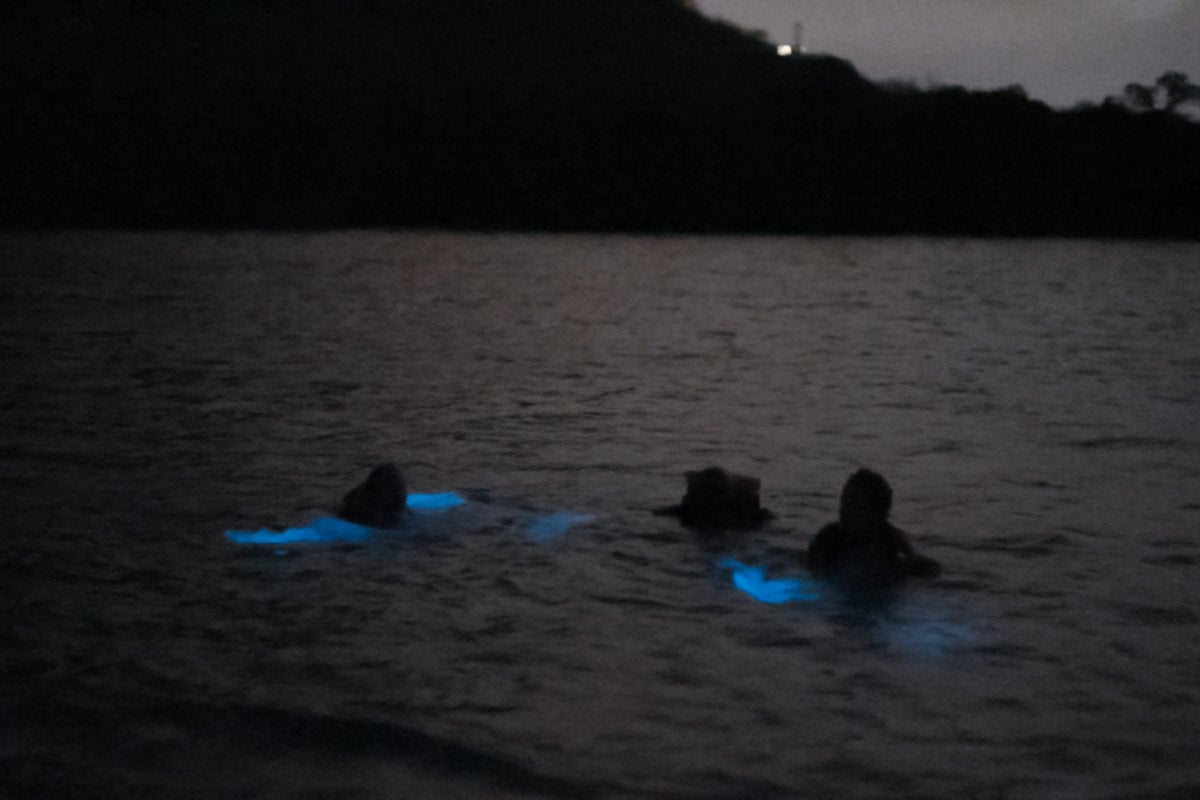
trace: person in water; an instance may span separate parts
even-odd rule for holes
[[[864,584],[890,583],[906,576],[935,577],[941,570],[937,561],[917,553],[905,532],[890,523],[888,518],[892,504],[892,489],[883,477],[870,469],[858,469],[846,481],[841,494],[838,521],[825,525],[808,545],[808,566],[814,573]]]
[[[398,526],[405,512],[407,496],[404,478],[396,463],[385,463],[374,468],[365,481],[347,493],[335,513],[340,518],[359,525],[376,528],[390,528]]]
[[[687,489],[680,504],[656,510],[654,514],[677,516],[683,525],[697,529],[710,530],[725,528],[750,528],[759,526],[774,516],[771,512],[761,507],[760,496],[761,480],[755,477],[730,473],[718,467],[710,467],[705,469],[685,472]]]

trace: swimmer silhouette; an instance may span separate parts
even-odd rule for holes
[[[761,483],[759,478],[730,473],[718,467],[710,467],[702,470],[685,472],[687,490],[680,504],[656,510],[654,514],[662,516],[677,516],[683,525],[699,530],[738,529],[758,527],[775,515],[761,507],[759,494]]]
[[[891,524],[888,519],[892,503],[892,490],[883,477],[870,469],[859,469],[851,475],[844,485],[840,499],[839,520],[823,527],[808,546],[808,566],[815,573],[859,585],[878,585],[891,583],[907,576],[934,577],[941,571],[938,562],[916,552],[905,532]]]
[[[385,463],[374,468],[364,482],[347,492],[335,513],[339,518],[360,525],[375,528],[393,528],[399,525],[406,508],[407,492],[403,476],[396,463]]]

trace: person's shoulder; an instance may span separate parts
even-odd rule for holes
[[[828,523],[821,528],[810,543],[810,548],[814,545],[831,543],[841,538],[845,532],[844,528],[841,523],[836,521]]]
[[[940,563],[936,560],[927,556],[916,554],[904,560],[904,568],[905,574],[913,577],[924,578],[937,578],[941,573],[942,569]]]
[[[810,542],[807,549],[808,563],[809,568],[816,572],[829,571],[835,567],[845,531],[839,522],[831,522],[822,527]]]

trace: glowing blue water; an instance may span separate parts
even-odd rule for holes
[[[939,659],[967,649],[978,641],[978,635],[973,625],[942,619],[915,619],[894,622],[888,625],[885,636],[889,646],[908,655],[928,659]]]
[[[463,505],[467,502],[462,496],[454,492],[442,492],[440,493],[418,494],[408,494],[406,503],[408,508],[415,511],[440,511]]]
[[[255,531],[226,530],[225,535],[229,540],[239,544],[272,545],[336,541],[359,542],[368,539],[375,529],[332,517],[322,517],[306,526],[277,531],[265,528]],[[408,494],[407,504],[410,509],[422,513],[439,513],[465,504],[466,500],[454,492]]]
[[[918,797],[1199,797],[1200,686],[1195,679],[1200,637],[1200,465],[1196,398],[1200,396],[1200,245],[1076,242],[381,234],[50,233],[0,237],[1,482],[8,525],[0,541],[0,580],[8,607],[0,652],[3,797],[476,797]],[[909,581],[882,604],[860,603],[798,566],[805,544],[837,511],[840,482],[858,465],[879,466],[896,490],[895,518],[946,571],[937,581]],[[648,511],[680,497],[683,470],[713,463],[759,475],[776,523],[726,541],[738,563],[722,568],[713,544]],[[486,486],[499,499],[411,511],[401,531],[372,531],[316,520],[317,509],[356,482],[367,458],[405,461],[413,487]],[[244,523],[262,541],[243,545],[216,534]],[[597,512],[589,524],[558,514]]]
[[[257,531],[248,531],[226,530],[225,535],[229,540],[239,544],[273,545],[337,541],[358,542],[369,538],[373,529],[336,518],[324,517],[316,520],[307,526],[277,531],[264,528]]]
[[[765,578],[765,568],[745,564],[733,559],[725,559],[719,562],[719,566],[730,569],[733,583],[737,588],[758,601],[771,604],[779,604],[791,602],[807,602],[815,600],[819,597],[811,581],[798,578]]]
[[[548,541],[558,537],[576,525],[591,522],[597,519],[596,515],[567,512],[554,512],[537,517],[526,526],[527,531],[536,541]]]
[[[332,517],[318,519],[306,526],[277,531],[265,528],[255,531],[226,530],[225,537],[238,544],[271,545],[322,542],[359,542],[368,539],[375,529]],[[526,524],[525,530],[536,541],[547,541],[557,538],[575,526],[597,520],[596,515],[561,511],[539,515]],[[467,501],[456,492],[408,494],[407,505],[411,511],[423,514],[438,514],[465,505]]]

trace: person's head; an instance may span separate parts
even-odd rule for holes
[[[853,527],[878,524],[886,522],[892,503],[892,490],[884,478],[874,471],[863,468],[853,473],[846,482],[842,491],[839,509],[839,518],[842,524]]]
[[[730,473],[718,467],[710,467],[702,470],[685,472],[687,491],[681,503],[690,513],[713,523],[740,525],[757,524],[764,520],[760,504],[760,479],[752,476]]]
[[[337,513],[344,519],[359,524],[377,527],[390,527],[396,524],[405,509],[407,496],[404,479],[398,467],[393,463],[385,463],[374,468],[365,481],[346,494]]]
[[[718,467],[710,467],[701,470],[685,472],[685,477],[687,484],[687,490],[684,501],[693,505],[712,506],[720,506],[727,502],[732,490],[732,480],[730,474]]]
[[[396,464],[389,462],[380,465],[374,468],[362,486],[364,498],[382,507],[393,508],[398,511],[404,507],[406,502],[406,486],[403,476]]]

